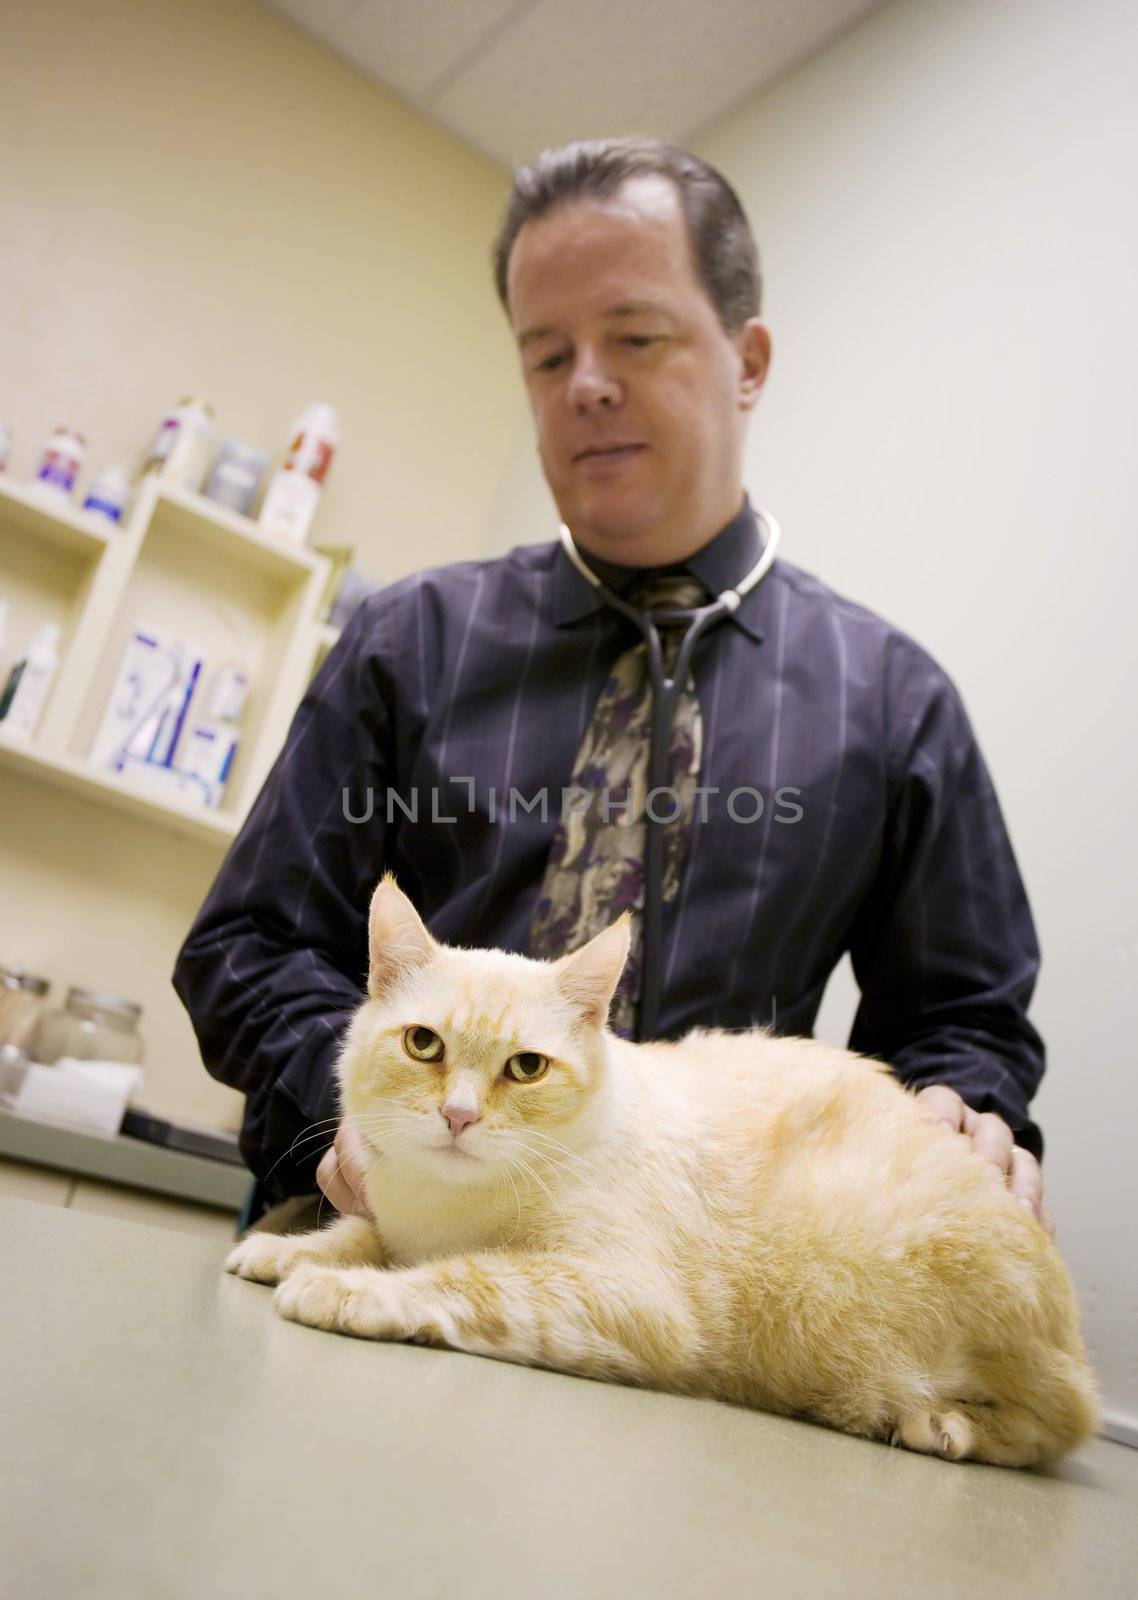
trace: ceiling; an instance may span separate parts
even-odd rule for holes
[[[581,0],[267,0],[272,7],[421,112],[500,163],[512,167],[545,148],[578,138],[648,132],[685,142],[818,51],[881,6],[881,0]]]

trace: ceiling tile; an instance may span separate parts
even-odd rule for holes
[[[420,4],[401,0],[267,0],[270,5],[349,60],[368,75],[388,85],[404,98],[416,101],[463,64],[482,39],[495,37],[497,30],[510,25],[512,15],[527,11],[534,0],[424,0]]]
[[[576,138],[642,131],[687,140],[820,49],[881,5],[883,0],[704,0],[698,5],[669,0],[401,0],[269,0],[274,7],[461,138],[508,166],[529,158],[541,148]]]

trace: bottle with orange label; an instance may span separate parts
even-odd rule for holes
[[[268,531],[301,545],[306,539],[317,507],[325,478],[339,439],[337,412],[332,406],[321,403],[308,406],[294,424],[292,443],[283,466],[273,475],[260,512],[259,523]]]

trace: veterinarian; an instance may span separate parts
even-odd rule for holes
[[[648,139],[569,145],[518,171],[495,255],[497,287],[520,355],[543,471],[570,538],[420,573],[385,588],[358,609],[299,707],[284,748],[180,952],[174,976],[210,1073],[247,1096],[241,1149],[268,1202],[320,1190],[342,1211],[358,1210],[362,1152],[338,1114],[334,1068],[340,1034],[362,998],[369,894],[390,869],[440,941],[550,955],[576,947],[627,908],[633,911],[634,951],[612,1009],[613,1027],[640,1036],[645,808],[663,828],[659,1037],[699,1025],[809,1034],[831,971],[848,949],[861,995],[849,1046],[883,1059],[949,1129],[965,1137],[1053,1234],[1041,1176],[1042,1137],[1028,1110],[1044,1068],[1043,1044],[1026,1015],[1040,963],[1031,914],[991,780],[957,690],[941,668],[907,635],[780,556],[696,645],[676,703],[667,785],[646,789],[652,699],[643,633],[627,612],[688,612],[744,585],[773,534],[742,488],[744,435],[771,362],[755,243],[735,193],[718,173],[686,152]],[[665,672],[675,663],[681,629],[659,621]]]

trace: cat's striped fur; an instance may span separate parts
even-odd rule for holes
[[[370,995],[351,1025],[339,1062],[344,1109],[375,1156],[365,1187],[376,1223],[346,1217],[320,1233],[281,1239],[253,1233],[231,1253],[229,1270],[278,1285],[275,1304],[285,1317],[377,1339],[410,1339],[586,1375],[746,1403],[939,1455],[1019,1466],[1060,1456],[1097,1430],[1098,1404],[1067,1268],[1043,1229],[972,1152],[969,1141],[932,1119],[880,1064],[812,1041],[698,1030],[677,1043],[634,1045],[609,1035],[603,1024],[628,943],[623,923],[557,963],[438,946],[389,878],[372,899]],[[515,1082],[502,1069],[517,1052],[535,1052],[550,1063],[537,1082]],[[406,1041],[415,1026],[442,1040],[441,1061],[413,1060]],[[444,1107],[478,1117],[454,1136]]]

